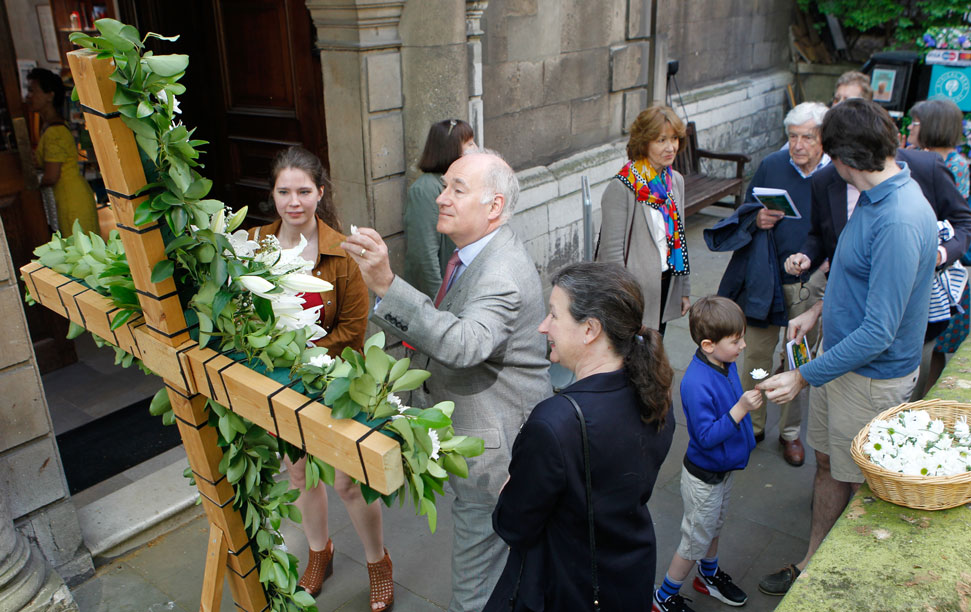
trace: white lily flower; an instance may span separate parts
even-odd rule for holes
[[[256,252],[259,247],[259,243],[248,238],[248,233],[244,230],[238,230],[227,236],[234,253],[237,258],[253,258]]]
[[[761,368],[757,368],[752,370],[750,374],[753,379],[758,380],[764,379],[768,376],[768,372]]]
[[[333,290],[333,285],[323,280],[308,274],[298,273],[292,273],[284,276],[279,279],[280,286],[299,293],[321,293]]]
[[[233,214],[227,222],[226,232],[232,232],[238,228],[247,215],[248,211],[248,206],[244,206]]]
[[[248,290],[261,296],[274,289],[274,285],[262,277],[250,275],[245,275],[238,278],[241,284]]]
[[[212,216],[210,223],[210,229],[216,233],[224,233],[226,224],[225,223],[225,209],[223,207]]]
[[[438,434],[436,430],[430,429],[429,428],[428,433],[432,443],[432,451],[428,457],[432,460],[437,460],[439,457],[439,453],[441,446]]]
[[[160,102],[167,105],[167,92],[162,88],[156,95]],[[173,94],[173,114],[181,114],[179,102]]]
[[[350,229],[351,235],[356,235],[360,232],[357,226],[353,224],[351,224]]]

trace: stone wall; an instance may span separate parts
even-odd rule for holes
[[[0,493],[5,496],[7,505],[18,530],[40,549],[47,560],[69,583],[77,582],[94,572],[91,559],[84,547],[76,512],[69,495],[61,461],[56,445],[45,396],[36,364],[23,310],[22,296],[10,258],[3,229],[0,223],[0,319],[3,323],[3,332],[0,336],[0,462]]]
[[[786,68],[788,64],[788,27],[792,23],[794,3],[790,0],[657,0],[657,37],[666,41],[668,57],[678,60],[680,65],[676,78],[682,90],[724,81],[748,74]]]
[[[650,34],[651,0],[491,0],[483,18],[483,94],[486,146],[502,152],[515,169],[544,164],[621,136],[622,131],[647,104],[651,55]]]
[[[746,175],[751,176],[764,156],[776,150],[785,142],[784,123],[786,87],[792,80],[792,74],[786,70],[739,78],[683,92],[683,109],[676,99],[675,108],[681,116],[697,124],[699,146],[704,149],[721,152],[739,152],[752,156],[752,162],[746,165]],[[706,172],[726,176],[735,174],[735,163],[706,160]]]
[[[510,225],[525,243],[547,288],[551,273],[565,264],[582,260],[583,252],[583,219],[581,176],[586,175],[591,185],[592,203],[592,236],[595,245],[600,222],[600,200],[607,183],[624,164],[626,139],[621,139],[580,152],[546,165],[533,167],[517,172],[521,185],[521,198]],[[685,110],[699,129],[699,146],[710,150],[741,152],[752,156],[753,162],[746,166],[746,174],[751,175],[765,155],[778,149],[784,141],[782,124],[784,87],[792,78],[788,72],[783,71],[744,78],[684,93]],[[734,163],[714,162],[709,170],[726,175],[735,171]]]

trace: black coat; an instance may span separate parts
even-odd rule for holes
[[[898,149],[896,159],[908,164],[913,179],[917,182],[926,198],[933,208],[939,220],[950,220],[955,232],[954,237],[943,244],[947,253],[947,259],[938,267],[947,267],[966,252],[971,237],[971,210],[954,183],[953,176],[937,153],[907,149]],[[812,227],[801,251],[809,257],[814,269],[827,259],[832,259],[839,235],[847,222],[846,182],[838,175],[833,163],[812,175]]]
[[[579,422],[572,405],[566,398],[557,395],[540,403],[527,420],[513,446],[509,481],[501,494],[493,515],[493,528],[511,546],[507,563],[485,611],[506,611],[522,567],[516,610],[592,610],[592,585],[583,459]],[[580,404],[586,421],[592,465],[600,602],[602,610],[650,610],[656,562],[655,536],[652,520],[646,505],[671,444],[676,420],[670,410],[663,429],[641,422],[636,393],[622,370],[583,378],[564,390]]]

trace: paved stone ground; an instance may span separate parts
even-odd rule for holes
[[[766,440],[755,449],[747,469],[738,475],[719,554],[721,565],[751,597],[744,609],[755,611],[773,610],[780,600],[757,592],[759,576],[803,556],[808,536],[813,463],[810,455],[802,468],[792,468],[783,461],[777,435],[778,410],[770,406]],[[81,612],[152,611],[198,611],[208,528],[202,515],[120,559],[100,567],[95,577],[73,589]],[[396,612],[431,612],[446,609],[450,597],[451,499],[446,497],[440,507],[438,533],[430,534],[424,518],[415,517],[410,506],[384,510],[386,541],[395,565]],[[363,550],[337,495],[330,495],[331,528],[336,550],[334,571],[317,600],[320,611],[368,611],[368,585]],[[672,449],[660,473],[649,507],[655,520],[658,545],[658,578],[662,578],[678,542],[682,508],[679,491],[680,462],[688,441],[678,397],[674,409],[678,425]],[[702,213],[688,219],[688,243],[691,255],[693,298],[714,292],[729,256],[706,251],[701,232],[719,217]],[[664,341],[679,378],[695,349],[688,332],[686,318],[670,324]],[[723,604],[693,591],[689,580],[682,592],[698,612],[729,609]],[[290,524],[283,529],[291,550],[305,563],[308,551],[300,527]],[[226,612],[235,610],[226,587],[221,609]]]

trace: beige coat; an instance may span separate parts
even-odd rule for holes
[[[645,302],[643,325],[656,330],[660,320],[665,322],[681,317],[681,298],[690,296],[690,275],[673,276],[666,304],[660,305],[661,279],[661,263],[666,254],[660,253],[653,239],[650,224],[652,220],[648,205],[636,202],[634,193],[617,178],[609,182],[601,201],[602,213],[602,223],[597,261],[624,263],[624,254],[627,250],[626,238],[631,235],[631,244],[626,266],[637,279],[641,286]],[[673,195],[686,231],[684,212],[684,180],[682,174],[673,171]],[[690,264],[685,237],[681,237],[685,250],[685,261]]]

